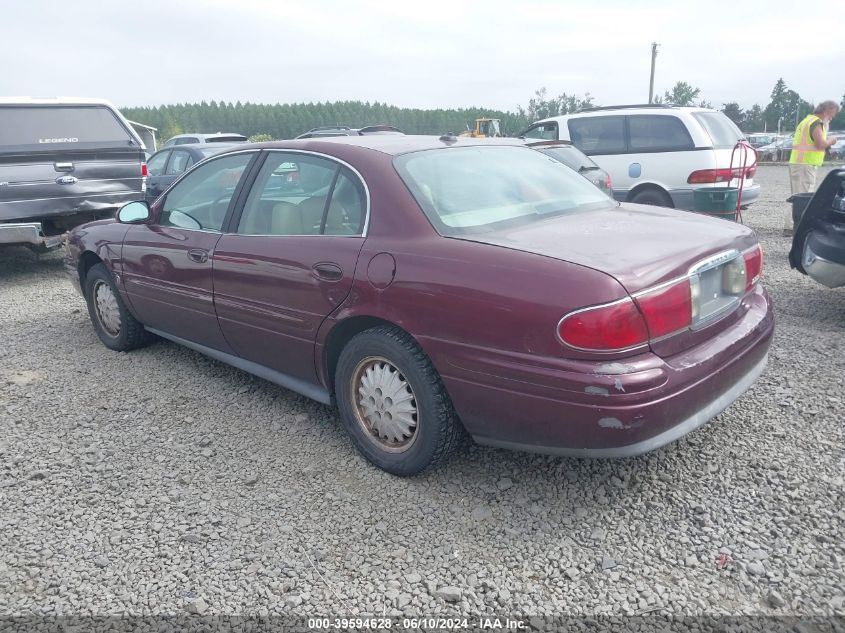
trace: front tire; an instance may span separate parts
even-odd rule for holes
[[[343,349],[339,358],[335,378],[336,397],[342,421],[357,448],[371,463],[388,472],[400,476],[415,475],[445,460],[454,450],[461,438],[463,431],[441,379],[423,350],[408,334],[394,327],[380,326],[360,333],[351,339]]]
[[[662,190],[654,189],[645,189],[638,192],[629,200],[633,203],[673,208],[673,203],[669,195]]]
[[[89,270],[85,279],[84,294],[87,302],[90,319],[99,338],[106,347],[115,351],[128,351],[146,345],[152,337],[127,309],[114,283],[111,275],[103,264],[96,264]]]

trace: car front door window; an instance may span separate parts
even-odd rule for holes
[[[158,223],[158,225],[218,232],[222,230],[222,226],[237,186],[254,155],[250,152],[221,157],[209,162],[187,175],[170,190],[164,202]]]

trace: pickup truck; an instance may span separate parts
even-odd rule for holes
[[[67,231],[86,222],[112,216],[119,207],[127,202],[144,198],[147,173],[144,144],[131,126],[108,101],[92,99],[51,98],[47,99],[19,98],[1,98],[0,103],[0,245],[24,245],[39,253],[59,246],[64,242]]]

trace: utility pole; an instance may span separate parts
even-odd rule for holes
[[[658,43],[654,42],[652,43],[651,60],[650,82],[649,87],[649,97],[648,102],[649,104],[653,103],[654,81],[655,67],[655,63],[657,52]]]

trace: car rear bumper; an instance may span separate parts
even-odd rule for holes
[[[24,222],[20,223],[0,223],[0,245],[28,245],[48,249],[60,246],[66,238],[66,234],[45,236],[40,222]]]
[[[768,353],[754,365],[728,390],[711,401],[705,406],[657,435],[626,445],[602,448],[570,448],[516,443],[477,436],[473,437],[478,443],[500,448],[565,456],[588,458],[620,458],[640,455],[662,447],[677,440],[698,428],[709,421],[724,410],[749,389],[766,368],[768,358]],[[622,427],[622,423],[614,418],[605,418],[607,426]]]
[[[810,232],[805,242],[802,258],[802,266],[807,275],[817,282],[829,288],[834,288],[845,286],[845,264],[840,261],[834,261],[831,256],[825,257],[827,250],[820,248],[821,243],[817,241],[826,236]],[[845,260],[845,250],[838,253],[840,260]]]
[[[695,210],[694,196],[693,189],[673,189],[668,191],[669,196],[671,197],[674,208],[685,210]],[[750,186],[743,188],[741,203],[743,207],[756,201],[760,197],[761,189],[759,184],[754,183]],[[614,189],[613,194],[614,199],[621,202],[627,202],[630,190],[624,190]]]
[[[679,189],[668,191],[671,197],[675,208],[687,210],[695,210],[695,206],[693,189]],[[761,189],[760,185],[755,183],[750,186],[743,188],[742,193],[741,204],[743,207],[754,202],[760,197]]]
[[[454,359],[442,376],[461,420],[477,443],[557,455],[588,457],[627,457],[647,452],[674,441],[702,425],[729,406],[749,388],[765,368],[773,330],[773,315],[767,294],[758,287],[743,303],[744,314],[726,329],[697,346],[665,359],[650,352],[612,363],[560,361],[555,369],[549,363],[532,367],[527,363],[504,365],[501,358],[495,363],[476,362],[473,368],[465,358]]]

